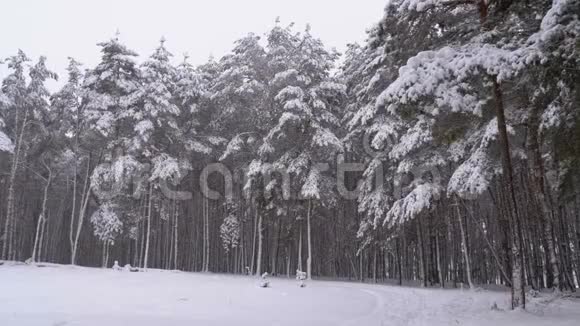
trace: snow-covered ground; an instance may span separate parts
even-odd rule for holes
[[[43,267],[5,263],[0,269],[0,326],[71,326],[75,325],[92,326],[138,325],[143,326],[164,325],[212,326],[249,325],[255,326],[296,325],[306,326],[345,325],[367,326],[406,325],[491,325],[495,326],[506,325],[580,325],[580,300],[570,298],[551,300],[547,297],[531,298],[527,311],[507,311],[509,296],[504,292],[421,289],[352,283],[321,281],[309,282],[306,288],[300,288],[295,280],[272,278],[270,288],[259,288],[256,278],[246,277],[151,270],[141,273],[121,272],[108,269],[87,268],[59,265],[47,265]],[[500,310],[491,310],[495,302]]]

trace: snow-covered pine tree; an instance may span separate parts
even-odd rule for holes
[[[145,238],[144,268],[148,268],[149,249],[152,218],[152,203],[161,184],[170,178],[181,177],[180,163],[178,158],[173,156],[178,150],[177,138],[178,134],[177,117],[180,109],[174,104],[175,78],[176,71],[169,61],[172,55],[165,47],[165,39],[162,38],[159,45],[149,59],[142,64],[142,83],[137,96],[139,104],[136,116],[136,133],[133,138],[132,147],[134,151],[138,153],[139,160],[150,165],[152,169],[149,176],[149,183],[147,197],[147,231]],[[160,201],[166,200],[161,196]]]
[[[222,126],[222,122],[215,118],[220,108],[210,90],[215,85],[221,66],[210,57],[209,61],[199,67],[195,67],[188,62],[188,57],[186,53],[182,62],[177,68],[176,81],[175,101],[180,111],[178,125],[180,144],[196,164],[191,168],[202,169],[207,163],[214,162],[221,151],[223,146],[227,141],[222,135],[226,134],[228,129]],[[202,228],[203,232],[202,247],[202,257],[201,270],[207,272],[210,266],[210,232],[209,228],[210,210],[209,199],[204,196],[201,200]]]
[[[506,111],[501,83],[512,80],[520,71],[538,59],[542,59],[541,48],[550,38],[537,35],[560,34],[561,28],[557,21],[562,11],[561,3],[556,2],[558,18],[549,15],[539,27],[537,21],[527,19],[528,14],[518,15],[517,5],[497,6],[484,2],[479,7],[474,4],[400,1],[391,4],[398,8],[396,12],[406,18],[417,19],[421,23],[414,26],[429,26],[429,18],[452,14],[464,17],[460,24],[445,24],[427,42],[434,50],[419,52],[402,67],[398,78],[388,86],[378,99],[376,108],[364,109],[359,114],[362,120],[372,117],[378,123],[386,119],[376,117],[384,112],[403,119],[403,133],[399,134],[389,156],[398,160],[400,171],[418,164],[431,165],[439,170],[445,166],[447,161],[456,162],[464,160],[465,155],[469,156],[450,179],[449,191],[461,195],[480,193],[487,190],[500,162],[502,162],[503,182],[511,210],[506,211],[511,231],[512,262],[513,308],[524,305],[521,257],[522,217],[514,190],[512,155],[514,151],[510,146],[509,134],[515,134],[506,121]],[[412,216],[431,206],[434,192],[425,190],[422,182],[402,200],[396,201],[387,214],[387,221],[399,217]],[[513,19],[521,21],[518,26],[528,26],[524,31],[534,31],[540,28],[538,33],[520,33],[515,39],[513,31],[507,32],[513,25]],[[448,32],[458,29],[465,29],[460,38],[444,38]],[[494,36],[487,35],[486,30],[491,26],[495,27],[497,32]],[[450,11],[448,6],[461,6],[462,10]],[[541,7],[529,9],[543,16]],[[507,14],[513,14],[512,20],[502,19]],[[436,189],[439,193],[444,183],[439,182]],[[488,101],[489,94],[493,95],[494,101]],[[477,27],[480,23],[482,27],[469,29],[465,26]],[[449,22],[460,21],[449,18]]]
[[[214,123],[219,125],[225,136],[230,140],[220,159],[224,163],[231,164],[234,169],[243,169],[258,157],[257,150],[261,143],[262,136],[271,124],[269,120],[269,104],[271,100],[268,82],[272,75],[266,60],[266,51],[260,43],[260,37],[250,34],[237,41],[231,53],[223,57],[220,63],[220,70],[211,89],[212,97],[218,110]],[[261,184],[257,179],[249,178],[247,182],[241,185],[244,189],[247,206],[252,208],[244,213],[251,214],[250,210],[254,213],[254,225],[251,264],[250,272],[260,276],[262,270],[263,212],[264,202]]]
[[[92,177],[94,186],[99,185],[95,181],[106,175],[115,178],[107,182],[116,183],[127,182],[132,171],[136,169],[137,162],[132,151],[136,124],[140,115],[138,105],[141,73],[134,59],[138,55],[119,41],[119,33],[114,38],[106,42],[99,43],[102,53],[101,62],[94,68],[86,72],[82,87],[84,114],[87,123],[105,145],[106,150],[105,155],[106,161],[111,162],[107,166],[102,165],[94,172]],[[97,190],[100,195],[105,194]],[[123,176],[125,180],[120,180]],[[111,171],[103,171],[107,169]]]
[[[23,144],[26,128],[24,128],[29,120],[30,110],[26,104],[26,84],[25,73],[26,65],[30,60],[20,49],[17,55],[12,56],[7,59],[7,66],[12,72],[2,82],[2,87],[4,107],[4,117],[5,121],[15,121],[13,125],[4,126],[7,131],[8,137],[4,138],[5,147],[13,153],[11,159],[10,177],[8,182],[7,211],[3,231],[3,240],[2,259],[6,260],[14,257],[13,244],[14,246],[15,202],[15,186],[16,178],[20,165],[17,163],[21,160]],[[13,142],[7,142],[12,138]]]
[[[102,267],[108,267],[109,252],[110,246],[113,245],[117,237],[122,233],[123,223],[117,213],[115,205],[111,203],[104,203],[92,214],[90,221],[93,226],[95,237],[96,235],[103,244],[103,252]]]
[[[376,236],[381,233],[376,231],[376,224],[394,202],[394,190],[392,186],[396,167],[388,158],[388,148],[377,148],[377,143],[373,144],[372,140],[375,135],[381,134],[380,138],[389,139],[396,136],[395,129],[398,124],[396,117],[383,115],[384,122],[380,124],[376,123],[372,125],[359,124],[360,114],[368,108],[374,108],[377,96],[396,78],[396,58],[387,49],[396,43],[398,35],[392,28],[397,25],[390,23],[380,23],[367,31],[367,41],[362,47],[357,44],[351,44],[345,54],[344,64],[341,68],[341,76],[347,86],[348,102],[343,120],[343,124],[349,129],[344,139],[346,154],[350,161],[364,163],[366,168],[363,175],[362,183],[359,188],[359,197],[356,209],[363,215],[359,225],[357,236],[361,242],[358,249],[360,255],[365,248],[377,243],[381,240]],[[386,14],[385,19],[394,19],[392,15]],[[383,37],[388,33],[389,37]]]
[[[31,145],[30,141],[44,139],[47,135],[45,123],[48,117],[49,111],[48,97],[49,93],[45,85],[46,80],[57,79],[57,75],[46,67],[46,58],[41,56],[36,63],[28,68],[29,80],[25,78],[26,65],[30,60],[20,49],[18,54],[7,59],[9,68],[12,72],[2,81],[2,91],[7,98],[7,121],[12,122],[8,129],[14,144],[8,187],[7,211],[4,229],[4,236],[3,259],[15,259],[15,253],[13,249],[16,224],[20,222],[15,215],[15,183],[17,174],[22,164],[25,160]]]
[[[10,138],[3,131],[5,124],[3,119],[3,115],[5,111],[5,108],[9,106],[10,102],[8,98],[0,92],[0,151],[12,153],[14,149],[14,146]]]
[[[111,155],[122,155],[130,149],[130,142],[136,120],[139,116],[137,108],[141,74],[134,58],[138,55],[119,41],[118,33],[114,38],[106,42],[98,43],[102,52],[101,62],[93,69],[87,71],[83,84],[83,100],[85,107],[84,113],[90,126],[105,139],[108,150],[116,149],[120,152]]]
[[[59,91],[52,95],[51,100],[52,114],[54,123],[56,124],[60,134],[65,135],[66,139],[70,136],[72,141],[67,142],[68,148],[72,154],[71,166],[68,172],[72,177],[73,181],[72,190],[72,202],[69,232],[69,241],[71,249],[71,264],[76,264],[77,251],[84,220],[87,213],[88,202],[90,197],[89,182],[89,177],[91,172],[91,153],[92,148],[87,129],[87,125],[83,111],[84,107],[81,103],[82,99],[82,86],[83,74],[80,69],[82,64],[73,58],[69,58],[69,64],[67,68],[68,76],[67,82]],[[78,199],[77,190],[80,186],[82,195]]]
[[[174,83],[176,74],[175,68],[170,64],[170,59],[173,55],[165,48],[165,39],[162,38],[159,45],[149,59],[142,64],[141,85],[136,95],[139,105],[134,114],[136,134],[130,148],[141,151],[142,157],[151,159],[160,153],[157,151],[163,151],[171,143],[175,141],[177,130],[177,117],[180,112],[178,107],[174,102],[174,93],[176,87]],[[155,152],[154,144],[162,148]],[[162,145],[160,142],[166,142]]]
[[[0,151],[12,153],[14,149],[14,146],[11,139],[3,131],[5,127],[4,116],[7,112],[7,108],[10,104],[10,99],[3,94],[2,88],[0,88]],[[0,59],[0,64],[4,63]]]
[[[102,57],[100,62],[94,69],[88,70],[85,74],[82,89],[83,114],[87,124],[96,137],[103,143],[105,161],[94,169],[91,176],[91,189],[98,199],[103,212],[114,212],[118,218],[123,219],[123,207],[131,206],[133,199],[127,194],[127,190],[132,180],[142,166],[135,156],[134,136],[136,132],[135,127],[141,115],[139,109],[139,92],[141,85],[141,73],[134,59],[138,55],[119,41],[119,33],[113,39],[98,44],[101,48]],[[105,239],[103,250],[104,254],[103,260],[105,264],[109,247],[113,242]]]
[[[270,166],[287,171],[293,177],[292,186],[296,194],[305,199],[307,207],[307,242],[308,246],[307,273],[309,280],[312,275],[312,259],[311,216],[314,212],[314,203],[324,204],[333,203],[333,180],[326,171],[336,154],[343,151],[342,141],[333,133],[339,122],[338,116],[342,108],[346,87],[329,77],[329,72],[337,58],[337,54],[326,50],[321,42],[310,34],[309,26],[302,36],[292,35],[289,30],[277,27],[270,33],[268,47],[269,65],[281,70],[275,74],[271,84],[275,94],[272,105],[272,113],[275,124],[266,134],[258,151],[261,159],[253,162],[254,169],[250,171],[250,177],[269,173]]]

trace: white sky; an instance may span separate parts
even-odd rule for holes
[[[303,30],[307,23],[311,24],[313,34],[322,39],[328,48],[335,47],[340,51],[344,50],[347,43],[365,40],[365,30],[382,17],[386,0],[188,0],[0,0],[0,59],[12,55],[20,48],[30,57],[36,59],[40,54],[48,57],[47,65],[59,74],[61,80],[66,79],[65,68],[67,64],[67,57],[71,56],[84,63],[86,68],[94,66],[99,61],[100,53],[96,43],[110,39],[118,28],[121,33],[120,39],[130,48],[138,52],[142,58],[149,56],[163,35],[167,40],[166,47],[180,60],[183,52],[188,52],[192,64],[202,64],[211,54],[218,58],[230,50],[235,40],[251,32],[261,35],[274,25],[276,17],[280,16],[282,25],[295,21],[297,30]],[[0,78],[6,75],[6,68],[0,64]]]

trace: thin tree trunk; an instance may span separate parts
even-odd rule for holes
[[[419,253],[419,267],[422,287],[427,287],[427,273],[426,269],[427,269],[425,258],[425,252],[423,236],[421,221],[421,217],[419,215],[416,220],[417,230],[417,238],[418,242],[417,245]]]
[[[468,249],[466,233],[464,225],[463,217],[460,210],[459,201],[456,197],[454,205],[456,208],[456,213],[458,220],[460,228],[462,244],[462,248],[464,259],[467,278],[470,289],[474,289],[474,286],[472,278],[471,268],[471,264]]]
[[[435,240],[436,250],[436,260],[438,276],[439,280],[439,284],[441,288],[444,288],[444,281],[442,269],[441,258],[441,254],[439,236],[439,234],[436,230]]]
[[[258,232],[258,216],[257,211],[254,215],[253,235],[252,244],[252,248],[251,265],[250,274],[253,275],[255,271],[255,266],[256,256],[255,258],[256,252],[256,247]]]
[[[398,281],[400,286],[402,286],[402,282],[403,276],[402,266],[403,260],[401,250],[401,241],[400,237],[397,237],[396,244],[397,249],[398,271]]]
[[[76,154],[75,152],[74,160],[75,160],[74,164],[73,173],[74,173],[73,180],[73,185],[72,202],[70,222],[69,235],[69,239],[71,250],[71,264],[74,264],[72,257],[74,250],[74,226],[76,209],[77,187],[78,178],[77,177],[77,161]]]
[[[148,201],[147,222],[147,227],[146,242],[145,247],[144,266],[143,268],[147,271],[148,265],[149,250],[150,242],[151,230],[152,200],[153,186],[151,183],[149,187],[148,197]]]
[[[91,159],[90,153],[87,164],[87,168],[85,176],[85,180],[83,188],[83,193],[81,197],[81,206],[79,211],[79,215],[76,232],[74,239],[74,244],[72,248],[71,257],[71,264],[74,265],[76,264],[76,260],[79,240],[81,231],[83,226],[84,218],[85,217],[91,192],[89,180]]]
[[[40,250],[39,249],[42,245],[42,241],[41,237],[44,232],[44,227],[46,220],[46,216],[48,196],[48,192],[51,182],[52,176],[52,172],[50,168],[45,164],[44,164],[47,169],[49,173],[47,179],[45,179],[46,184],[45,185],[43,195],[42,210],[37,222],[36,233],[35,238],[32,255],[32,262],[36,262],[38,257],[37,256]]]
[[[308,205],[307,222],[307,237],[308,247],[307,268],[307,278],[309,281],[312,277],[312,247],[311,226],[312,204],[312,199],[309,199]]]
[[[209,236],[209,204],[208,199],[204,195],[203,200],[203,208],[204,206],[203,213],[203,251],[202,272],[209,272],[209,258],[210,250],[209,245],[210,247]]]
[[[263,244],[262,223],[263,225],[262,215],[258,207],[256,207],[256,211],[258,222],[257,226],[258,242],[257,260],[256,265],[256,275],[261,276],[262,256]]]
[[[302,235],[303,231],[302,224],[299,220],[299,231],[298,250],[298,260],[297,264],[298,270],[303,271],[302,260],[302,247],[303,237]]]
[[[175,205],[174,228],[174,269],[178,270],[179,269],[178,262],[178,233],[179,221],[178,217],[179,217],[178,211],[178,207],[175,201],[174,204]]]

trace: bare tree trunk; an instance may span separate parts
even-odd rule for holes
[[[204,218],[203,225],[204,234],[203,235],[203,261],[202,272],[209,272],[209,260],[210,250],[209,245],[210,247],[209,236],[209,205],[208,198],[204,197],[203,199],[204,203],[204,210],[203,214]]]
[[[263,245],[263,235],[262,231],[263,218],[261,213],[257,207],[256,211],[258,222],[257,226],[258,240],[257,262],[256,265],[256,273],[259,277],[261,274],[262,257]]]
[[[307,237],[308,247],[307,268],[307,278],[309,281],[312,277],[312,248],[311,227],[311,221],[312,209],[313,209],[312,205],[312,201],[310,198],[308,203],[307,224]]]
[[[298,270],[303,271],[302,260],[302,247],[303,237],[302,235],[303,231],[302,224],[299,220],[299,232],[298,251],[298,260],[297,264]]]
[[[377,283],[377,252],[376,243],[373,250],[373,283]]]
[[[427,268],[425,260],[425,253],[423,235],[421,223],[421,218],[419,215],[416,219],[417,239],[417,244],[419,255],[419,267],[421,282],[422,287],[427,287]]]
[[[32,253],[31,258],[32,262],[36,262],[37,251],[40,235],[41,226],[44,222],[44,217],[41,212],[38,218],[36,228],[35,239]]]
[[[255,264],[256,256],[255,258],[256,252],[256,247],[258,232],[258,215],[259,214],[255,213],[253,229],[252,251],[251,261],[251,265],[250,274],[254,275],[255,269]]]
[[[39,246],[42,247],[42,236],[44,232],[44,226],[46,222],[46,216],[48,196],[48,191],[51,183],[52,177],[52,172],[48,165],[43,162],[44,166],[48,169],[48,176],[45,180],[46,183],[44,189],[43,195],[42,210],[37,222],[36,232],[34,244],[31,258],[32,262],[36,262],[38,257],[37,256],[39,252]]]
[[[396,242],[397,257],[398,263],[397,265],[398,269],[398,281],[400,286],[402,285],[403,273],[402,267],[403,261],[403,259],[401,251],[401,241],[400,236],[398,236]]]
[[[74,173],[73,180],[72,204],[71,211],[70,223],[69,234],[69,241],[71,249],[71,264],[75,265],[72,257],[75,250],[74,245],[75,242],[73,237],[74,231],[74,226],[76,209],[77,189],[77,184],[78,180],[77,175],[77,158],[75,152],[74,160],[75,160],[74,164],[73,173]]]
[[[462,248],[464,259],[467,278],[470,289],[474,289],[474,285],[472,279],[471,268],[471,264],[468,249],[466,233],[464,225],[463,217],[460,210],[459,201],[456,197],[454,205],[456,208],[456,213],[458,220],[460,228],[462,244]]]
[[[278,259],[280,244],[280,235],[282,227],[282,221],[278,220],[275,221],[274,230],[274,244],[273,242],[274,247],[272,251],[271,260],[271,274],[273,275],[277,275],[277,271]]]
[[[178,207],[176,203],[174,203],[175,207],[174,224],[174,269],[179,269],[178,262],[178,231],[179,221],[178,217],[179,217],[178,211]]]
[[[436,259],[437,269],[440,287],[444,289],[444,281],[442,269],[441,258],[441,254],[439,236],[439,232],[436,231],[435,239],[436,243]]]
[[[77,227],[71,254],[71,264],[74,265],[76,264],[76,259],[77,255],[78,245],[83,224],[87,209],[90,196],[90,184],[89,180],[91,159],[90,153],[87,164],[87,168],[85,176],[85,180],[83,188],[83,193],[81,197],[81,206],[79,212],[79,216],[77,224]],[[72,222],[71,225],[72,228]]]
[[[147,226],[147,230],[145,246],[144,263],[143,267],[146,271],[148,267],[149,248],[150,244],[151,227],[152,203],[152,201],[153,185],[151,183],[149,187],[148,197]]]
[[[500,146],[502,158],[502,165],[505,188],[507,189],[508,205],[508,214],[512,244],[512,310],[520,307],[525,309],[525,291],[523,281],[523,266],[521,250],[521,227],[519,221],[518,209],[516,196],[513,184],[514,180],[512,163],[508,137],[502,91],[496,77],[494,77],[493,81],[496,112]]]

